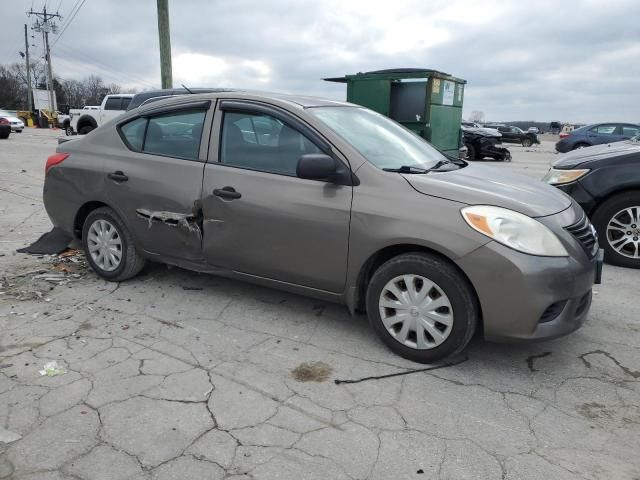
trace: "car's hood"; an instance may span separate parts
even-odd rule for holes
[[[463,132],[466,133],[474,134],[482,136],[495,137],[501,137],[502,135],[498,130],[487,128],[464,127],[462,127]]]
[[[565,169],[571,169],[587,163],[607,158],[620,156],[628,154],[640,153],[640,142],[627,140],[618,142],[593,146],[575,150],[562,155],[552,164],[554,168]]]
[[[468,165],[467,167],[448,172],[435,172],[427,174],[407,174],[403,175],[415,190],[421,193],[435,196],[471,205],[492,205],[507,208],[534,217],[540,217],[554,214],[566,209],[571,205],[571,199],[561,191],[542,182],[494,168],[480,165]]]

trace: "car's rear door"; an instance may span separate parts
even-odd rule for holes
[[[210,101],[199,101],[156,109],[151,113],[130,120],[118,127],[121,142],[106,159],[105,183],[110,202],[124,220],[134,236],[137,245],[147,252],[163,256],[190,259],[202,259],[200,205],[203,169],[206,160],[209,128],[213,114]]]
[[[617,133],[619,129],[617,124],[601,124],[593,127],[587,132],[587,135],[591,144],[594,145],[609,143],[614,142],[619,140]]]
[[[302,155],[329,150],[318,135],[304,123],[284,110],[260,102],[222,101],[215,116],[209,160],[205,168],[203,184],[203,203],[204,223],[203,250],[208,262],[216,266],[250,275],[331,292],[343,292],[347,269],[350,213],[353,187],[335,184],[325,181],[302,179],[296,176],[297,161]]]

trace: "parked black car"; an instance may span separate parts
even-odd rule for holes
[[[556,150],[561,153],[565,153],[574,150],[591,146],[627,140],[636,136],[640,135],[640,125],[624,123],[602,123],[588,125],[569,132],[560,134],[560,141],[556,143]]]
[[[467,160],[480,160],[484,158],[489,157],[499,161],[511,161],[511,155],[509,150],[499,145],[501,142],[501,135],[494,130],[482,128],[477,128],[462,126],[463,137],[463,141],[467,151]]]
[[[485,128],[490,128],[498,130],[502,136],[502,142],[507,143],[516,143],[520,144],[524,147],[529,147],[534,144],[540,143],[535,133],[531,132],[526,132],[520,129],[519,127],[503,125],[494,125],[490,124],[488,125],[484,125]]]
[[[582,207],[591,219],[600,239],[600,243],[605,252],[605,260],[609,263],[625,267],[640,268],[640,136],[630,140],[577,150],[563,155],[553,163],[552,167],[544,178],[547,183],[554,185],[574,198]]]
[[[11,124],[6,118],[2,117],[0,117],[0,139],[8,139],[11,133]]]

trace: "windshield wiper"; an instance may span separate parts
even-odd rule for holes
[[[433,171],[437,170],[446,165],[453,163],[453,162],[449,160],[444,159],[438,161],[431,167],[427,169],[419,167],[412,166],[408,166],[404,165],[397,168],[383,168],[384,171],[391,172],[410,174],[424,174]]]
[[[426,173],[430,170],[424,168],[402,165],[404,166],[402,166],[398,168],[384,168],[382,169],[383,171],[400,173],[415,174],[421,174]]]

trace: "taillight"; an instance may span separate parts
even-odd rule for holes
[[[48,157],[45,168],[45,175],[47,174],[51,167],[52,167],[61,163],[71,155],[68,153],[57,153]]]
[[[5,118],[0,118],[0,125],[10,125],[10,122]]]
[[[570,134],[571,133],[563,132],[559,134],[559,138],[563,139],[564,138],[568,137]]]

